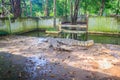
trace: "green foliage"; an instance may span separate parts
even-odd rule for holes
[[[31,1],[32,5],[32,16],[45,16],[45,5],[49,6],[48,7],[49,15],[49,16],[53,16],[54,15],[53,12],[53,0],[48,0],[48,3],[49,4],[46,4],[46,2],[47,0],[26,0],[25,1],[27,8],[26,7],[27,11],[27,15],[29,16],[31,14],[30,9],[30,1]],[[102,4],[102,0],[80,0],[79,15],[83,14],[87,14],[85,13],[92,15],[99,15],[100,9]],[[117,15],[119,14],[120,16],[120,0],[104,0],[104,5],[105,5],[103,10],[103,14],[101,15],[106,16],[113,15]],[[56,0],[56,15],[59,16],[63,16],[70,15],[70,1],[74,1],[73,2],[76,0]],[[0,13],[2,12],[2,8],[0,6]],[[10,7],[7,7],[7,9],[11,10]],[[0,0],[0,4],[2,4],[2,0]],[[7,2],[9,2],[9,0],[4,0]]]
[[[80,14],[84,14],[89,13],[91,15],[97,15],[99,14],[99,10],[100,10],[102,4],[102,0],[81,0],[80,4],[79,13]],[[104,4],[105,4],[104,10],[103,13],[104,16],[113,15],[118,13],[119,15],[120,13],[120,9],[119,11],[120,7],[120,3],[119,0],[105,0]],[[61,16],[70,15],[70,0],[57,0],[56,6],[57,14],[56,12],[57,16]],[[39,13],[40,11],[42,15],[43,14],[42,16],[44,16],[44,6],[40,6],[45,4],[45,0],[41,0],[41,5],[39,5],[38,4],[40,3],[35,0],[33,0],[33,3],[37,3],[35,4],[38,5],[38,6],[35,7],[34,5],[33,9],[34,7],[33,11],[37,13],[37,12]],[[53,0],[49,0],[49,5],[48,3],[49,7],[48,5],[50,12],[50,16],[53,16]],[[38,9],[37,7],[38,7],[40,8]],[[75,0],[71,0],[73,1]]]

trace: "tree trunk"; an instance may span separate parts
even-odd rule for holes
[[[14,17],[17,18],[17,17],[21,17],[21,4],[20,6],[21,0],[13,0],[14,13]]]
[[[27,8],[25,0],[22,0],[23,3],[20,5],[22,5],[21,9],[22,7],[22,12],[23,16],[27,16]]]
[[[12,0],[10,0],[11,6],[11,11],[14,15],[14,9],[15,11],[14,6],[14,1]]]
[[[87,0],[85,0],[85,6],[84,13],[86,16],[87,13],[87,9],[88,5],[87,2],[88,4]]]
[[[99,14],[101,17],[103,15],[105,4],[105,0],[102,0],[100,9]]]
[[[56,0],[54,0],[54,9],[53,7],[54,15],[54,20],[53,25],[55,29],[56,27]]]
[[[31,0],[30,1],[30,15],[32,18],[32,4]]]
[[[118,0],[116,13],[117,16],[120,12],[119,8],[120,10],[120,0]]]
[[[78,11],[79,10],[79,2],[80,2],[80,0],[75,0],[75,4],[74,4],[74,11],[73,12],[71,12],[72,13],[71,18],[72,18],[72,24],[76,24],[77,23]],[[72,8],[71,8],[72,9]],[[72,11],[72,10],[71,10]]]
[[[73,4],[72,0],[70,2],[70,8],[71,6],[70,11],[71,19],[71,23],[72,23],[73,11]]]
[[[2,7],[3,5],[2,10],[2,14],[0,15],[4,16],[5,12],[3,6],[4,8],[4,0],[2,0]]]
[[[67,6],[68,0],[65,0],[65,16],[67,19]]]
[[[45,15],[45,16],[49,16],[49,12],[48,5],[48,0],[45,0],[45,13],[44,11]]]

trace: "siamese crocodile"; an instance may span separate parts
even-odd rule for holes
[[[94,43],[94,41],[92,40],[84,41],[80,41],[72,39],[58,38],[47,38],[47,40],[50,44],[51,45],[54,47],[59,47],[58,43],[59,44],[62,44],[72,46],[79,46],[88,47],[93,45]]]

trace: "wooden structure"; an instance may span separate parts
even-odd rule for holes
[[[78,39],[78,37],[81,37],[79,36],[84,35],[84,40],[87,40],[88,30],[88,16],[84,16],[83,18],[85,19],[83,21],[79,20],[76,25],[71,25],[71,23],[69,22],[61,22],[61,24],[59,26],[59,31],[63,33],[62,35],[65,35],[64,37],[69,38],[70,37],[71,38]],[[67,34],[68,35],[66,35],[66,34]]]

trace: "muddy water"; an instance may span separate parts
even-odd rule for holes
[[[101,35],[89,34],[88,37],[89,40],[94,40],[95,43],[99,43],[108,44],[116,44],[120,45],[120,36],[114,35]],[[38,32],[30,32],[22,34],[22,35],[26,36],[30,36],[41,37],[45,37],[49,36],[56,37],[60,37],[58,35],[54,35],[52,34],[48,35],[44,33]],[[80,36],[80,38],[81,38],[81,37]],[[79,40],[80,40],[80,39],[79,38]]]
[[[95,43],[99,43],[108,44],[115,44],[120,45],[120,36],[116,35],[93,35],[89,34],[88,37],[88,39],[90,39],[94,40]]]

